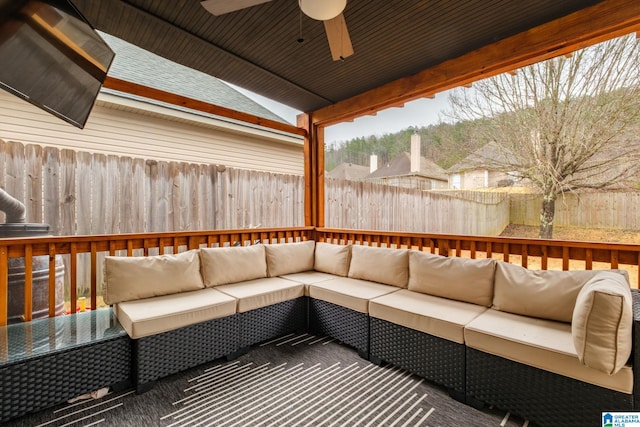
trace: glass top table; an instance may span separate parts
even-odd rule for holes
[[[41,319],[0,327],[0,366],[10,364],[22,362],[55,352],[63,351],[98,342],[126,336],[126,333],[117,320],[111,308],[107,308],[56,317]]]

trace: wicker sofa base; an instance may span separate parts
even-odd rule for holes
[[[465,396],[465,344],[460,344],[380,319],[370,317],[370,359],[377,363],[384,361],[407,370],[450,389],[452,396],[461,399]]]
[[[601,425],[603,411],[633,411],[632,395],[627,394],[600,387],[479,351],[471,348],[467,348],[467,393],[469,397],[519,415],[540,426],[592,426]]]
[[[239,321],[237,313],[235,314],[158,334],[133,340],[133,362],[135,386],[138,392],[143,392],[150,388],[156,379],[235,353],[240,347]]]
[[[127,335],[107,340],[98,341],[69,350],[54,352],[21,362],[0,367],[0,422],[46,408],[82,394],[102,388],[119,384],[130,385],[131,365],[131,349],[129,337]]]
[[[240,329],[240,346],[243,348],[280,336],[293,332],[303,332],[307,331],[307,297],[299,297],[299,298],[244,312],[238,314]]]
[[[368,314],[355,311],[332,303],[317,299],[309,298],[309,332],[315,335],[327,335],[355,348],[363,358],[369,359],[369,318]]]

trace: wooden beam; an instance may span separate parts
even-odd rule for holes
[[[324,136],[324,127],[315,125],[313,126],[317,129],[311,134],[315,135],[316,143],[316,161],[317,165],[316,174],[314,178],[316,182],[316,202],[315,206],[316,210],[316,216],[317,220],[314,226],[319,227],[325,227],[325,217],[324,213],[325,199],[324,193],[325,185],[324,181],[325,161],[324,163],[325,158],[324,153],[325,149]]]
[[[305,226],[324,226],[324,152],[325,148],[324,139],[324,128],[313,124],[312,116],[308,114],[302,114],[297,117],[297,122],[298,126],[306,131],[307,135],[305,138],[304,150],[305,164],[304,170],[305,174]]]
[[[301,114],[297,116],[297,123],[298,127],[305,130],[306,134],[304,138],[304,218],[305,226],[313,226],[315,221],[313,212],[314,212],[315,197],[314,190],[314,182],[313,178],[314,174],[314,157],[313,142],[311,138],[312,134],[311,129],[311,116],[308,114]]]
[[[337,103],[315,111],[312,116],[315,124],[330,125],[385,109],[391,105],[424,97],[453,88],[574,51],[619,36],[640,31],[640,2],[636,0],[604,0],[595,5],[483,47],[454,59],[449,60],[411,76],[405,77]]]
[[[288,124],[223,107],[153,88],[108,76],[104,82],[103,86],[107,88],[175,105],[231,119],[240,121],[267,128],[297,135],[306,136],[306,130]]]

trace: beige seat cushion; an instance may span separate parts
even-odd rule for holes
[[[397,287],[363,280],[342,277],[331,280],[323,281],[315,283],[309,285],[309,296],[313,298],[322,300],[360,312],[365,313],[369,313],[369,300],[399,290]]]
[[[264,245],[259,244],[251,246],[238,247],[202,248],[200,251],[203,281],[206,286],[210,287],[267,277],[267,266]]]
[[[244,312],[290,300],[304,296],[304,285],[285,279],[276,277],[272,278],[265,278],[252,280],[239,283],[218,286],[216,289],[229,295],[237,299],[238,303],[237,308],[237,312]]]
[[[572,321],[572,333],[574,345],[580,361],[590,367],[608,374],[614,374],[624,367],[628,360],[632,349],[632,326],[633,322],[632,303],[632,297],[629,284],[625,277],[619,274],[611,272],[602,272],[585,284],[578,295]]]
[[[168,331],[202,322],[235,314],[236,310],[236,299],[214,289],[202,289],[200,290],[118,303],[114,307],[114,311],[119,321],[131,338],[140,338]]]
[[[364,246],[360,245],[353,245],[351,251],[351,259],[348,276],[350,278],[366,280],[399,287],[406,288],[408,284],[409,268],[409,251],[405,249],[396,249]]]
[[[279,244],[270,244],[264,246],[266,254],[268,276],[271,277],[281,276],[287,274],[296,273],[313,270],[314,264],[314,257],[315,241],[302,242]]]
[[[305,288],[305,296],[309,296],[308,285],[328,280],[334,279],[340,277],[336,275],[314,271],[308,271],[306,272],[296,273],[279,276],[285,279],[294,281],[295,282],[303,284]]]
[[[464,344],[464,326],[488,309],[483,306],[438,297],[407,290],[398,290],[398,291],[378,297],[369,302],[369,312],[370,316],[384,320],[461,344]]]
[[[471,259],[448,257],[410,250],[409,265],[409,278],[408,289],[418,292],[490,307],[493,300],[494,279],[496,261],[492,259]]]
[[[598,271],[541,271],[529,270],[519,266],[499,261],[496,268],[493,308],[499,310],[523,315],[571,323],[575,302],[579,292],[586,282],[596,275]]]
[[[589,383],[630,394],[633,388],[633,374],[631,366],[625,366],[616,375],[608,375],[598,370],[587,367],[580,362],[574,347],[571,335],[571,324],[529,317],[489,309],[470,322],[465,328],[465,342],[468,347],[511,360]]]
[[[339,245],[320,242],[316,242],[314,270],[326,273],[344,277],[348,275],[351,253],[351,245]]]
[[[193,250],[173,255],[165,255],[142,257],[124,257],[106,256],[104,263],[104,302],[110,305],[120,302],[201,289],[204,285],[200,273],[200,262],[197,250]]]

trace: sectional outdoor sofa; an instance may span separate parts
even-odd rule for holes
[[[224,356],[232,358],[254,344],[295,331],[331,336],[355,348],[362,357],[377,363],[386,361],[446,387],[454,398],[473,405],[490,404],[519,415],[539,425],[600,425],[602,411],[630,411],[640,409],[638,369],[640,352],[631,350],[639,340],[640,294],[631,291],[626,273],[619,271],[534,271],[491,259],[449,258],[413,250],[308,242],[256,245],[240,247],[203,248],[173,255],[105,258],[105,299],[133,341],[133,378],[138,391],[146,390],[160,377]]]

